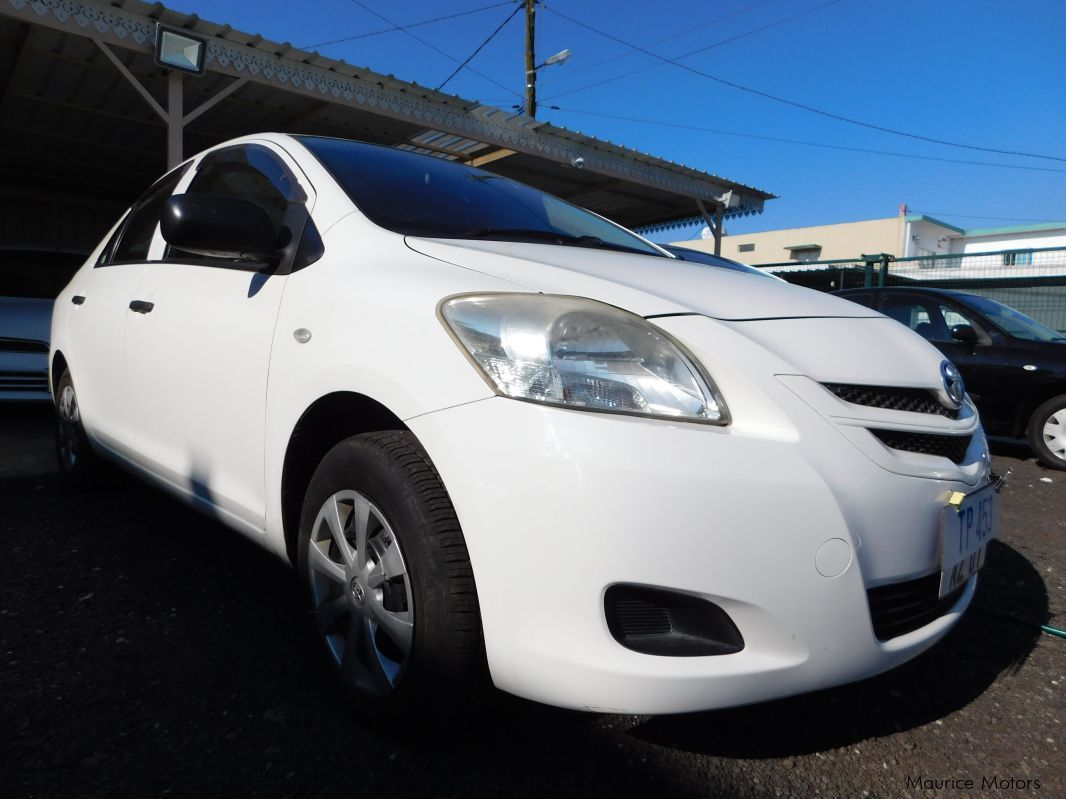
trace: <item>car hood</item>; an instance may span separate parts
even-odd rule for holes
[[[0,338],[27,340],[48,343],[50,338],[51,322],[53,304],[53,300],[0,296]]]
[[[744,320],[823,317],[875,318],[881,315],[854,303],[824,293],[726,269],[666,258],[599,249],[523,242],[434,239],[407,237],[407,245],[416,252],[454,265],[499,277],[540,292],[588,297],[646,316],[695,313],[721,320],[740,321]]]

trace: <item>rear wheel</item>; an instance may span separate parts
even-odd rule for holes
[[[385,722],[401,721],[413,714],[460,710],[465,700],[483,684],[484,664],[477,599],[468,553],[453,507],[435,469],[411,433],[397,431],[366,434],[347,439],[328,452],[310,481],[302,512],[298,553],[300,577],[309,591],[313,619],[345,692],[365,714]]]
[[[1034,411],[1029,423],[1027,434],[1030,445],[1038,459],[1047,466],[1058,469],[1066,470],[1066,395],[1059,395],[1045,402]]]
[[[69,484],[80,487],[88,485],[99,478],[102,467],[102,463],[92,448],[82,424],[79,404],[69,369],[63,372],[55,388],[56,406],[56,428],[55,443],[59,472]]]

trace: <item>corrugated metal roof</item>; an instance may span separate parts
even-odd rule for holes
[[[357,138],[476,163],[485,158],[483,168],[535,185],[632,227],[665,229],[700,222],[694,199],[710,200],[731,189],[743,199],[740,207],[727,209],[726,217],[758,213],[771,193],[620,145],[354,65],[141,0],[29,2],[25,0],[0,0],[0,162],[15,185],[39,178],[41,192],[93,194],[92,202],[124,205],[165,168],[165,132],[161,121],[87,36],[111,43],[112,49],[160,104],[166,105],[166,73],[152,58],[155,22],[191,31],[208,39],[207,75],[185,80],[185,111],[189,112],[240,77],[249,82],[185,127],[186,154],[238,135],[270,130]],[[580,157],[585,168],[572,165]]]

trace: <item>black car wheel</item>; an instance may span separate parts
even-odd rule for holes
[[[55,444],[59,471],[68,484],[77,487],[84,487],[98,480],[101,475],[103,464],[92,448],[81,420],[80,408],[71,375],[69,370],[65,370],[55,386],[56,414]]]
[[[401,723],[415,715],[444,717],[461,708],[482,683],[484,661],[478,605],[469,555],[454,509],[434,467],[414,437],[405,430],[358,435],[341,442],[327,453],[311,480],[303,505],[298,552],[300,577],[309,591],[313,617],[329,658],[340,678],[343,691],[365,715],[386,724]]]
[[[1027,434],[1030,445],[1038,459],[1047,466],[1058,469],[1066,470],[1066,395],[1059,395],[1045,402],[1034,411],[1029,423]]]

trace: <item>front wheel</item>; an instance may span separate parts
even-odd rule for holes
[[[1042,463],[1052,468],[1066,470],[1066,395],[1059,395],[1045,402],[1035,410],[1030,420],[1027,432],[1027,436],[1033,452]]]
[[[365,714],[383,721],[397,721],[413,714],[456,710],[483,682],[484,664],[476,591],[465,541],[446,491],[425,452],[409,432],[395,431],[359,435],[345,440],[328,452],[312,477],[303,506],[298,552],[298,572],[309,592],[313,619],[347,695]]]

